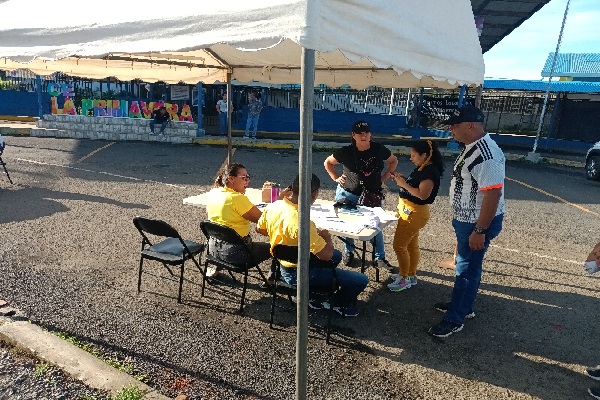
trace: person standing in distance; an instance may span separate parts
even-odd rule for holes
[[[451,300],[447,303],[437,303],[434,308],[445,313],[442,321],[428,330],[431,335],[437,337],[447,337],[462,330],[465,318],[473,318],[475,314],[473,308],[482,275],[482,262],[491,240],[501,232],[505,209],[504,198],[505,160],[503,152],[484,130],[484,113],[476,107],[465,106],[457,109],[443,124],[449,125],[453,138],[465,146],[455,161],[450,186],[450,200],[453,211],[453,219],[452,224],[457,238],[456,273]]]
[[[334,201],[356,206],[361,196],[365,191],[379,196],[379,203],[375,206],[381,206],[382,192],[382,183],[388,179],[395,170],[398,164],[397,158],[384,146],[371,140],[371,130],[367,121],[359,120],[352,125],[351,144],[334,151],[324,162],[324,166],[329,176],[338,184]],[[372,241],[375,255],[375,266],[391,271],[395,268],[386,261],[383,234],[381,230]],[[349,266],[354,258],[354,239],[346,239],[343,260],[344,265]],[[338,164],[343,164],[343,174],[339,175],[334,168]]]
[[[246,126],[246,130],[244,136],[245,139],[252,138],[256,139],[257,132],[257,128],[259,119],[263,106],[260,97],[261,97],[259,93],[254,90],[250,95],[248,106],[248,114]],[[252,125],[253,133],[254,134],[250,135],[250,129]]]
[[[227,93],[223,93],[222,99],[217,102],[216,107],[217,113],[218,111],[219,123],[220,135],[223,136],[227,135],[228,131],[228,125],[227,121],[228,107],[231,104],[228,102]],[[233,107],[232,105],[231,111],[233,111]]]

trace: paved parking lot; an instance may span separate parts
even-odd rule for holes
[[[0,297],[38,324],[74,335],[133,365],[137,374],[168,396],[186,392],[191,399],[256,398],[294,398],[294,312],[278,312],[279,329],[268,329],[269,297],[253,279],[244,316],[236,313],[239,293],[226,287],[210,288],[203,299],[199,294],[199,274],[189,266],[184,285],[184,305],[176,303],[177,285],[158,265],[144,278],[141,295],[136,293],[139,240],[131,220],[136,214],[157,217],[172,223],[186,238],[202,240],[198,224],[205,216],[204,210],[181,204],[183,198],[210,189],[215,173],[226,157],[225,148],[151,143],[115,143],[98,141],[9,137],[4,157],[16,185],[12,185],[0,174],[0,277]],[[585,180],[582,169],[510,162],[507,166],[505,229],[489,250],[477,305],[477,319],[467,322],[463,331],[445,340],[433,340],[425,331],[441,317],[431,306],[448,298],[453,280],[452,272],[438,267],[439,261],[452,256],[454,243],[448,199],[449,173],[445,174],[431,219],[421,238],[422,257],[418,286],[402,293],[390,293],[370,269],[371,284],[360,298],[361,316],[351,319],[334,318],[334,345],[327,346],[318,327],[324,320],[322,313],[312,314],[309,348],[309,394],[311,398],[418,399],[456,398],[473,399],[568,399],[585,397],[590,380],[581,374],[585,366],[600,363],[598,334],[599,276],[586,276],[581,263],[594,244],[600,241],[600,183]],[[267,180],[289,184],[297,173],[298,157],[295,151],[238,149],[233,159],[246,165],[256,188]],[[313,171],[323,179],[322,198],[333,199],[334,186],[321,166],[328,152],[313,153]],[[395,264],[391,243],[395,225],[385,229],[387,258]],[[390,189],[384,207],[393,210],[398,197]],[[410,172],[408,157],[401,158],[399,171]]]

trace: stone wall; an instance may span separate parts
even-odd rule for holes
[[[174,143],[191,143],[196,136],[197,124],[188,122],[176,121],[172,122],[173,127],[166,126],[165,135],[159,135],[160,126],[155,126],[155,134],[150,134],[149,119],[145,119],[118,117],[92,117],[76,115],[49,114],[37,122],[37,128],[31,129],[31,136],[86,139],[117,141],[121,140],[136,141],[156,141]]]

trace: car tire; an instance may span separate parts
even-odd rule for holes
[[[587,179],[596,181],[600,180],[600,155],[589,156],[586,162],[585,171]]]

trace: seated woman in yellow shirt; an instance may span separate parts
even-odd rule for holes
[[[232,164],[224,167],[216,178],[214,187],[211,191],[210,201],[207,206],[208,219],[214,222],[234,229],[251,247],[251,252],[256,263],[261,263],[271,257],[269,243],[261,242],[252,242],[250,235],[250,222],[256,223],[262,215],[261,211],[244,194],[251,178],[243,164]],[[225,261],[233,263],[245,263],[247,256],[246,246],[238,246],[212,238],[209,243],[210,254]],[[218,271],[214,268],[209,268],[207,276],[214,276]]]

